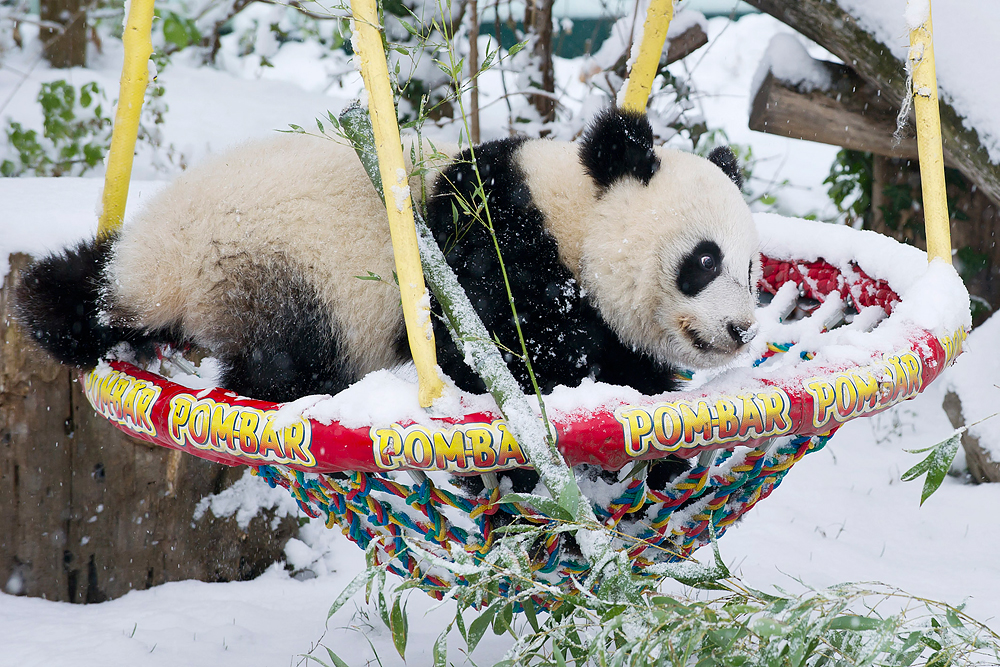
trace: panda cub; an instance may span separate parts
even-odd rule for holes
[[[65,364],[90,368],[120,343],[128,343],[142,356],[160,342],[201,345],[221,361],[221,385],[240,394],[278,402],[318,393],[336,393],[374,370],[399,366],[410,358],[393,271],[393,258],[385,209],[351,147],[300,135],[285,135],[268,142],[248,145],[185,173],[156,196],[117,236],[97,239],[40,260],[26,270],[15,296],[15,312],[34,340]],[[708,159],[655,146],[646,116],[608,108],[596,118],[578,143],[511,138],[481,144],[473,152],[466,150],[434,174],[426,201],[428,224],[486,326],[507,350],[520,350],[497,252],[484,220],[493,225],[537,381],[544,392],[590,378],[655,394],[676,388],[674,367],[701,368],[722,365],[738,354],[755,333],[754,309],[759,260],[757,231],[741,194],[739,169],[729,149],[717,149]],[[463,389],[483,392],[483,386],[449,336],[439,316],[434,322],[440,367]],[[508,353],[508,366],[526,391],[531,387],[524,361]],[[388,280],[361,280],[371,272]]]

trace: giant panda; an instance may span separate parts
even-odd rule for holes
[[[278,402],[318,393],[334,394],[372,371],[404,364],[409,358],[384,207],[351,147],[310,136],[284,135],[267,142],[247,145],[185,173],[156,196],[119,234],[94,240],[39,260],[25,271],[15,297],[15,313],[35,341],[64,363],[87,369],[124,342],[142,355],[158,342],[198,344],[222,363],[221,385],[240,394]],[[590,378],[655,394],[676,388],[675,369],[718,366],[732,360],[753,336],[756,277],[759,271],[758,240],[734,157],[728,149],[718,149],[708,158],[655,146],[646,116],[612,109],[600,113],[577,143],[511,137],[482,144],[473,150],[464,151],[433,173],[425,200],[428,223],[487,328],[507,351],[520,350],[495,246],[477,209],[477,193],[484,193],[535,374],[543,393]],[[440,368],[463,389],[480,392],[483,387],[437,316],[434,323]],[[507,352],[508,366],[526,391],[532,388],[523,360]]]

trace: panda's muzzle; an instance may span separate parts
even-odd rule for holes
[[[757,334],[758,328],[756,322],[740,322],[730,321],[726,326],[728,333],[733,340],[737,348],[739,348],[753,340]]]

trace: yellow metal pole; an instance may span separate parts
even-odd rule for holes
[[[411,200],[391,87],[378,19],[375,0],[352,0],[356,51],[361,63],[361,70],[368,96],[368,108],[377,148],[380,172],[382,180],[409,345],[419,375],[419,402],[422,407],[428,407],[442,394],[443,384],[437,369],[434,337],[419,254]]]
[[[673,0],[652,0],[646,13],[639,53],[631,68],[622,108],[629,111],[644,112],[646,107],[652,84],[657,70],[671,20],[673,16]]]
[[[927,246],[928,260],[940,259],[950,264],[952,260],[949,215],[947,204],[936,73],[933,46],[933,34],[930,10],[930,0],[927,0],[927,21],[910,32],[910,47],[908,57],[911,68],[914,105]]]
[[[119,100],[114,121],[112,141],[108,158],[98,231],[98,236],[105,236],[118,230],[123,222],[125,208],[142,105],[148,80],[148,62],[152,53],[151,30],[154,8],[154,0],[132,0],[123,36],[125,56],[120,84]]]

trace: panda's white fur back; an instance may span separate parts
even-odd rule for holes
[[[245,261],[288,260],[306,270],[338,321],[349,354],[361,373],[398,364],[392,345],[398,335],[401,316],[398,290],[391,284],[394,265],[385,209],[351,147],[303,135],[284,135],[269,141],[246,145],[187,172],[160,193],[130,223],[115,249],[109,272],[117,302],[149,329],[179,324],[200,343],[211,345],[217,332],[217,294]],[[357,279],[370,271],[383,277],[387,282]]]

